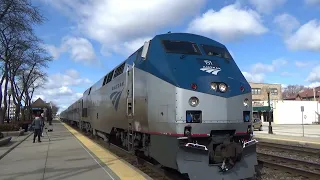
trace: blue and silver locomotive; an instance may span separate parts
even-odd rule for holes
[[[183,174],[187,174],[191,180],[222,179],[243,179],[253,177],[257,163],[256,148],[256,141],[251,139],[252,131],[251,132],[252,103],[251,88],[232,57],[224,45],[206,37],[185,33],[169,33],[158,35],[151,39],[119,65],[113,69],[83,93],[83,97],[77,101],[61,114],[61,119],[71,122],[105,140],[129,150],[133,150],[157,161],[162,165],[176,170]]]

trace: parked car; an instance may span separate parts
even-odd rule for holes
[[[257,130],[262,131],[262,123],[261,119],[255,118],[253,122],[253,126],[254,130],[259,129]]]

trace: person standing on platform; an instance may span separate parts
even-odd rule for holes
[[[40,117],[38,116],[40,115],[37,115],[31,124],[31,126],[34,126],[34,134],[33,143],[35,143],[36,136],[37,138],[38,136],[38,142],[41,142],[40,135],[41,137],[41,132],[42,122]]]

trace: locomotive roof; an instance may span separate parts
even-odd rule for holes
[[[213,43],[217,46],[219,46],[225,48],[225,46],[221,43],[219,42],[204,36],[199,35],[190,33],[183,33],[177,32],[179,33],[169,33],[159,34],[153,37],[151,40],[159,38],[160,39],[170,39],[175,40],[192,39],[196,39],[200,37],[200,38],[206,40],[211,42],[209,43]],[[142,44],[141,47],[140,47],[123,61],[113,68],[96,82],[91,86],[87,89],[85,90],[83,94],[88,94],[88,92],[90,89],[91,87],[91,91],[94,91],[100,88],[101,87],[105,76],[108,75],[109,72],[116,69],[124,63],[126,63],[128,59],[140,49],[144,46]]]

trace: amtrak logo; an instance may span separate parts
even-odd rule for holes
[[[213,61],[207,60],[202,61],[206,64],[201,68],[199,69],[202,71],[204,71],[211,74],[216,75],[221,71],[221,68],[217,65],[215,65],[211,62]]]
[[[117,112],[118,108],[119,102],[123,89],[122,90],[113,92],[112,94],[111,92],[110,99],[111,100],[114,107]]]

